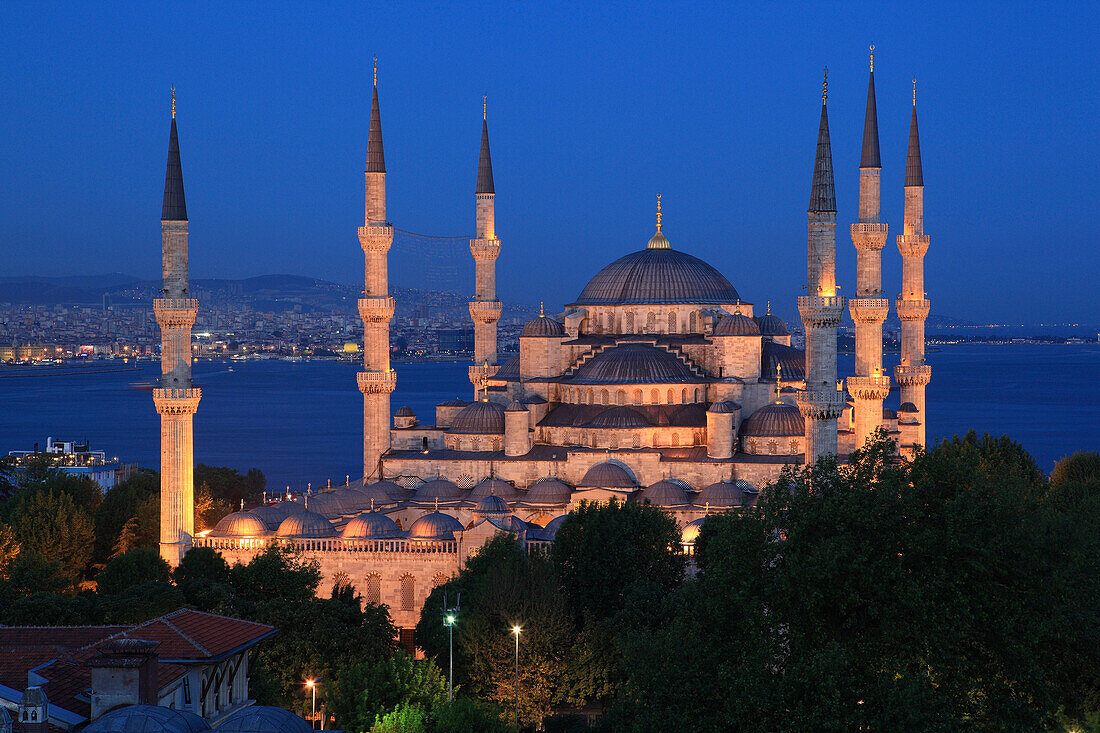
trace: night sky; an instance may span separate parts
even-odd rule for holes
[[[159,220],[169,128],[169,88],[175,84],[191,237],[192,277],[233,277],[286,272],[361,284],[362,256],[354,229],[361,224],[372,57],[378,57],[391,219],[399,228],[430,234],[471,236],[482,96],[487,93],[502,254],[498,263],[498,292],[502,299],[562,306],[604,263],[644,246],[652,232],[655,193],[663,193],[665,231],[674,247],[703,258],[725,273],[746,299],[792,317],[805,280],[806,218],[824,64],[829,72],[829,111],[838,201],[838,281],[853,294],[855,253],[847,230],[855,215],[869,44],[873,42],[883,169],[883,214],[892,231],[884,255],[884,289],[892,296],[899,291],[902,184],[913,75],[916,79],[926,192],[926,286],[934,313],[979,322],[1096,322],[1100,92],[1096,44],[1100,20],[1097,3],[784,3],[520,4],[316,3],[15,3],[0,3],[0,275],[108,273],[159,277]],[[415,272],[391,271],[391,284],[432,287]]]

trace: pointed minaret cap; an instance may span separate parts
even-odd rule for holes
[[[881,168],[875,89],[873,71],[873,54],[874,46],[871,45],[871,69],[869,77],[866,108],[861,155],[860,168]]]
[[[822,104],[816,155],[813,174],[809,212],[836,212],[835,195],[831,151],[826,102],[827,96],[827,67],[824,72],[822,98]]]
[[[913,79],[913,103],[910,128],[904,186],[923,186],[923,179],[916,108],[915,104],[916,94],[915,89],[917,80]]]
[[[175,115],[175,96],[173,87],[172,102],[172,114],[166,175],[161,220],[166,221],[187,221],[187,216],[182,172]]]
[[[483,107],[483,127],[475,194],[495,194],[487,124],[487,116]]]
[[[384,157],[377,84],[377,64],[375,60],[374,86],[368,136],[368,143],[365,172],[372,173],[386,173]]]

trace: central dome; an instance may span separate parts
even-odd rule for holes
[[[682,252],[668,248],[648,247],[642,250],[625,255],[601,269],[585,287],[573,305],[666,304],[678,303],[701,304],[732,304],[740,299],[733,285],[717,270],[702,260]]]

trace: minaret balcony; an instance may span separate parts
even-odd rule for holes
[[[848,300],[850,313],[853,320],[857,325],[864,324],[880,324],[884,322],[889,312],[889,300],[881,298],[865,298],[861,297]]]
[[[364,394],[391,394],[396,388],[397,375],[393,369],[390,369],[384,372],[372,371],[366,371],[357,373],[357,382],[359,390]]]
[[[392,320],[395,310],[395,301],[393,297],[379,297],[377,298],[362,298],[357,300],[358,311],[362,320],[366,323],[388,323]]]
[[[802,390],[796,396],[796,404],[805,419],[826,420],[839,418],[846,406],[845,396],[843,390],[826,389],[824,390]]]
[[[469,310],[472,320],[476,323],[494,323],[499,320],[502,310],[502,303],[498,300],[491,301],[473,301],[469,303]]]
[[[501,244],[500,240],[496,238],[490,239],[470,239],[470,246],[471,253],[475,261],[494,261],[498,258],[501,248]]]
[[[898,235],[897,240],[898,249],[903,258],[921,258],[925,256],[930,244],[930,237],[927,235]]]
[[[895,305],[899,320],[905,321],[923,321],[927,319],[930,311],[930,301],[926,299],[904,299],[899,296]]]
[[[834,328],[839,326],[845,302],[844,296],[800,296],[797,301],[801,319],[807,328]]]
[[[163,298],[154,300],[154,311],[158,324],[162,329],[183,328],[190,328],[194,324],[198,308],[198,300],[183,298]]]
[[[371,225],[359,227],[358,232],[359,241],[364,252],[386,253],[392,245],[394,234],[394,229],[391,225],[383,224],[371,224]]]
[[[862,251],[877,251],[883,249],[888,235],[888,224],[884,222],[859,222],[850,225],[851,236],[856,249]]]
[[[900,386],[907,387],[927,385],[930,381],[931,375],[931,368],[928,364],[912,365],[899,365],[894,369],[895,379]]]
[[[884,374],[866,376],[851,376],[846,379],[847,389],[854,399],[862,401],[872,400],[877,401],[885,399],[889,393],[891,381],[889,376]]]
[[[201,389],[196,387],[188,388],[156,388],[152,389],[154,402],[158,413],[163,414],[176,415],[194,414],[201,398]]]

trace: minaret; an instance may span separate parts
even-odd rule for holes
[[[925,389],[930,380],[931,368],[925,362],[925,321],[930,311],[930,303],[925,297],[923,274],[923,259],[929,246],[929,237],[923,233],[923,181],[916,108],[916,79],[913,83],[913,100],[904,185],[905,192],[903,233],[897,237],[897,244],[903,259],[902,291],[896,302],[896,309],[902,326],[900,363],[895,370],[895,377],[901,389],[901,403],[911,402],[917,409],[919,423],[917,445],[926,445]]]
[[[836,337],[845,299],[837,294],[835,274],[836,240],[836,207],[826,103],[827,97],[827,68],[823,85],[821,116],[808,215],[808,295],[799,297],[798,304],[806,335],[806,387],[798,396],[798,406],[805,420],[806,438],[806,464],[811,464],[824,454],[837,454],[837,420],[844,408],[844,397],[837,380],[837,354]]]
[[[154,311],[162,336],[161,363],[162,371],[158,388],[153,390],[154,403],[161,418],[161,468],[160,555],[172,566],[177,566],[191,546],[194,531],[193,472],[193,417],[201,397],[201,390],[191,385],[191,330],[196,318],[198,301],[189,297],[188,223],[175,115],[175,95],[173,87],[171,125],[161,222],[162,226],[162,262],[163,284],[159,298],[154,300]]]
[[[855,402],[855,448],[862,447],[878,426],[882,425],[882,402],[889,392],[890,380],[882,371],[882,325],[888,313],[889,301],[883,297],[881,286],[881,253],[888,235],[888,224],[880,221],[881,167],[873,70],[874,48],[872,44],[868,88],[860,167],[858,222],[850,225],[851,237],[857,252],[857,297],[849,301],[849,309],[855,325],[855,375],[847,380],[847,387]]]
[[[486,380],[496,371],[497,357],[497,325],[502,308],[495,291],[495,263],[501,248],[501,244],[495,233],[495,193],[487,125],[487,102],[483,101],[483,125],[478,170],[475,191],[476,213],[476,238],[470,240],[470,249],[475,262],[475,296],[469,307],[474,326],[474,355],[473,364],[469,369],[469,376],[474,388],[475,399],[479,399]]]
[[[365,225],[358,228],[358,235],[365,259],[364,296],[358,300],[358,309],[364,324],[364,370],[357,375],[358,386],[364,401],[363,433],[363,482],[381,477],[381,457],[390,448],[390,395],[396,388],[396,374],[390,367],[389,324],[394,314],[395,302],[388,294],[388,252],[392,244],[394,231],[386,216],[386,175],[377,86],[377,64],[375,60],[374,82],[365,171]]]

